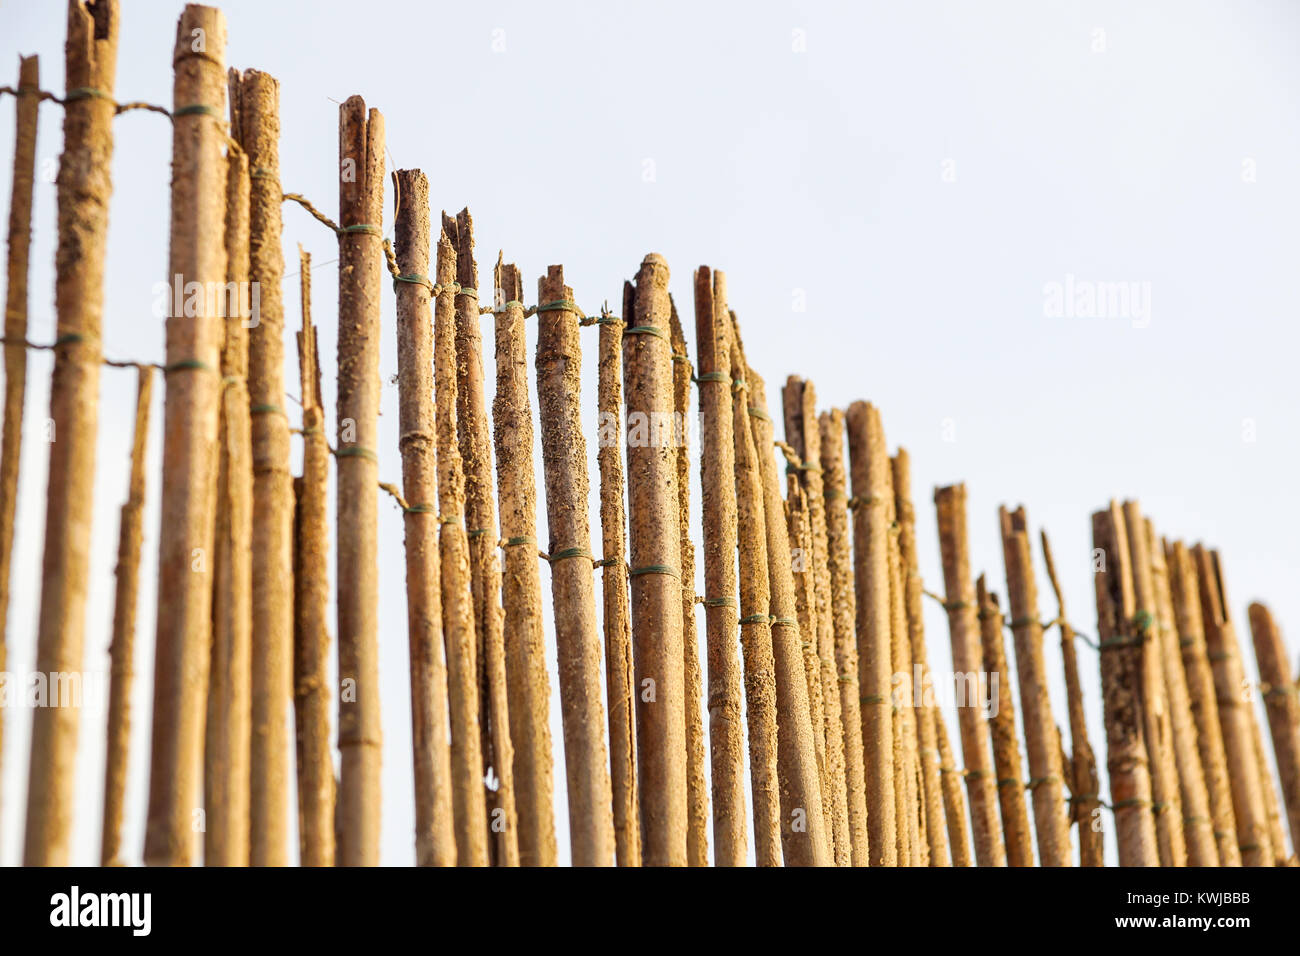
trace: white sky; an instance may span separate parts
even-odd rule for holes
[[[230,64],[267,70],[282,80],[282,184],[336,210],[337,102],[356,92],[385,113],[389,148],[398,166],[425,169],[436,211],[471,207],[484,289],[498,248],[523,269],[527,302],[547,264],[559,262],[586,311],[621,302],[621,285],[650,250],[666,255],[693,353],[691,270],[702,263],[725,270],[751,362],[767,379],[774,412],[787,373],[813,379],[823,406],[867,398],[881,405],[888,439],[912,452],[922,573],[933,590],[942,586],[931,491],[937,484],[968,483],[972,566],[1005,591],[995,509],[1024,502],[1034,530],[1049,529],[1075,623],[1095,631],[1089,515],[1111,498],[1138,497],[1164,534],[1219,546],[1249,675],[1255,675],[1245,605],[1261,598],[1276,612],[1294,663],[1300,622],[1300,515],[1294,491],[1300,418],[1291,371],[1297,346],[1294,265],[1300,255],[1300,6],[1276,3],[745,3],[367,3],[226,0]],[[117,118],[104,345],[109,356],[160,360],[164,328],[150,311],[153,284],[166,276],[171,131],[163,117],[137,112]],[[385,499],[380,506],[380,656],[384,692],[383,863],[413,862],[403,553],[400,513]],[[86,669],[107,674],[118,510],[125,496],[135,380],[128,371],[103,371]],[[43,530],[49,355],[31,355],[9,638],[11,672],[33,667]],[[162,387],[156,389],[134,709],[136,730],[124,836],[138,859],[144,833]],[[116,97],[171,104],[170,54],[181,3],[125,0]],[[0,0],[0,81],[13,85],[19,53],[40,53],[43,88],[62,91],[65,5],[57,0]],[[299,209],[285,205],[286,272],[296,272],[296,242],[312,251],[327,408],[334,408],[335,239]],[[1067,280],[1150,283],[1150,321],[1045,316],[1044,286]],[[104,702],[84,712],[73,863],[98,862]],[[8,710],[0,794],[0,864],[20,860],[30,714]],[[30,338],[53,339],[54,184],[37,182]],[[380,477],[398,481],[394,300],[385,296]],[[1079,646],[1092,743],[1105,773],[1096,654]],[[43,105],[37,170],[58,168],[61,114]],[[943,612],[927,602],[928,650],[935,671],[951,669]],[[558,845],[568,859],[558,698],[554,700]],[[0,169],[11,170],[14,100],[0,99]],[[1055,632],[1045,642],[1056,715],[1067,727]],[[595,437],[594,332],[583,369],[589,442]],[[285,287],[288,330],[297,330],[297,282]]]

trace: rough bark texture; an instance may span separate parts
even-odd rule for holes
[[[145,862],[153,865],[189,865],[195,853],[194,809],[198,807],[212,624],[213,521],[223,324],[213,295],[206,295],[193,317],[174,303],[166,324],[167,358],[157,624],[155,662],[153,739]],[[223,132],[216,117],[199,112],[174,117],[169,275],[183,284],[198,282],[204,291],[224,287],[226,268],[224,228],[227,169]],[[225,20],[216,9],[189,5],[180,18],[173,58],[175,66],[174,105],[176,113],[193,104],[225,114]],[[206,39],[203,52],[193,50],[192,34],[198,29]]]
[[[966,490],[961,484],[937,489],[935,495],[945,588],[945,604],[948,614],[957,705],[976,860],[979,866],[1004,866],[1006,859],[997,814],[994,782],[990,764],[990,736],[979,695],[981,676],[985,670],[980,644],[974,592],[971,581],[967,539]]]
[[[849,819],[850,861],[853,866],[869,866],[869,837],[858,669],[858,658],[855,631],[856,608],[847,501],[844,453],[844,420],[841,410],[833,409],[819,417],[820,456],[823,469],[825,508],[828,540],[827,557],[833,615],[834,662],[844,748],[846,794]]]
[[[589,526],[587,454],[580,413],[580,330],[571,290],[564,285],[562,266],[551,266],[539,282],[538,338],[536,368],[551,561],[552,592],[565,749],[572,861],[579,866],[610,866],[614,861],[612,798],[604,738],[604,721],[600,698],[600,641],[596,623]]]
[[[1257,602],[1249,606],[1249,617],[1263,694],[1293,847],[1300,846],[1300,709],[1284,643],[1267,607]]]
[[[1097,610],[1104,720],[1107,732],[1107,762],[1120,866],[1159,866],[1154,819],[1151,810],[1151,785],[1144,734],[1142,707],[1142,640],[1133,633],[1134,604],[1126,525],[1118,505],[1112,501],[1106,510],[1093,513],[1093,567]]]
[[[631,578],[630,601],[637,692],[638,792],[641,813],[643,863],[649,866],[686,865],[687,798],[679,514],[671,350],[669,327],[668,268],[662,257],[652,253],[644,258],[636,279],[635,311],[623,338],[623,370],[627,409],[627,471]]]
[[[99,89],[105,96],[84,96],[67,102],[64,113],[64,146],[57,183],[58,248],[56,255],[55,301],[58,341],[51,384],[50,418],[57,441],[50,442],[36,669],[42,673],[79,671],[82,667],[89,556],[93,510],[93,485],[102,340],[103,290],[108,209],[111,187],[113,95],[120,13],[116,0],[69,4],[65,72],[67,89]],[[79,707],[44,707],[33,712],[27,799],[24,863],[28,865],[66,866],[72,826]]]
[[[431,288],[418,281],[395,282],[397,299],[397,338],[400,448],[405,501],[404,530],[415,809],[415,845],[417,866],[450,866],[456,864],[456,854],[448,723],[447,673],[444,659],[437,514],[437,467],[433,377],[433,338]],[[427,277],[430,259],[430,227],[427,178],[420,170],[400,170],[396,172],[395,254],[400,272],[407,277]]]
[[[966,824],[966,806],[963,798],[960,780],[962,773],[956,766],[951,750],[945,725],[936,707],[934,715],[947,829],[954,867],[971,867],[972,859]]]
[[[524,866],[555,866],[556,852],[553,801],[552,746],[549,719],[550,687],[546,667],[542,603],[537,548],[533,429],[528,393],[526,332],[520,272],[514,265],[504,265],[498,260],[495,283],[499,304],[496,314],[496,393],[493,410],[503,549],[503,583],[504,627],[511,739],[514,744],[520,863]]]
[[[887,467],[886,510],[890,592],[891,651],[891,697],[895,713],[894,725],[896,786],[895,791],[898,815],[900,865],[928,867],[928,846],[925,841],[917,752],[917,731],[910,638],[904,591],[902,559],[898,543],[899,530],[891,466]]]
[[[732,417],[730,326],[723,273],[702,266],[695,272],[695,306],[701,435],[701,470],[710,761],[713,801],[714,863],[718,866],[743,866],[747,856],[747,833],[744,797],[744,728],[741,704],[741,666],[736,647],[737,593],[736,549],[737,545],[736,462]]]
[[[257,323],[250,328],[248,388],[252,422],[254,488],[253,507],[253,660],[251,774],[251,860],[254,865],[283,865],[287,862],[289,765],[288,722],[292,682],[293,599],[291,524],[295,505],[289,461],[290,435],[285,409],[282,221],[282,199],[279,166],[279,84],[275,77],[252,69],[231,82],[232,132],[248,156],[250,165],[250,278],[259,292]],[[343,240],[354,245],[375,241],[359,236]]]
[[[101,850],[101,866],[123,865],[121,830],[129,753],[131,687],[133,680],[134,641],[137,614],[138,576],[143,534],[142,520],[145,497],[145,460],[152,396],[153,370],[152,366],[140,366],[138,376],[135,428],[132,450],[128,497],[121,509],[112,640],[110,646],[111,669],[105,773],[105,785]]]

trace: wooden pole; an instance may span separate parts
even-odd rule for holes
[[[152,395],[153,367],[142,364],[138,370],[136,413],[128,496],[121,510],[112,639],[110,645],[111,669],[107,743],[105,763],[105,789],[101,846],[101,866],[123,866],[121,830],[127,773],[129,762],[131,685],[134,677],[133,663],[138,591],[139,564],[143,534],[143,511],[145,500],[145,462]]]
[[[1093,567],[1097,609],[1104,719],[1107,731],[1107,760],[1120,866],[1159,866],[1155,824],[1151,808],[1151,784],[1142,713],[1142,638],[1132,633],[1135,613],[1127,530],[1124,515],[1113,500],[1106,510],[1093,513]]]
[[[844,417],[840,409],[832,409],[819,417],[820,459],[822,464],[827,532],[827,567],[830,583],[836,684],[839,697],[845,768],[846,797],[849,816],[850,861],[853,866],[869,866],[869,832],[867,811],[857,647],[854,629],[856,612],[847,502],[844,454]]]
[[[710,758],[713,802],[714,863],[718,866],[744,866],[748,854],[744,783],[744,728],[741,704],[741,665],[736,648],[737,592],[736,550],[737,540],[736,454],[732,415],[730,323],[726,303],[725,274],[702,265],[694,275],[697,353],[701,431],[701,473]]]
[[[638,795],[641,809],[643,863],[649,866],[681,866],[686,864],[687,799],[679,513],[676,436],[673,423],[672,354],[669,332],[668,266],[661,256],[651,253],[644,258],[636,278],[635,311],[623,338],[623,368],[627,413],[627,459],[632,631],[637,689]]]
[[[300,284],[302,304],[302,329],[297,335],[302,403],[303,475],[296,482],[296,515],[295,515],[293,696],[295,717],[300,864],[304,866],[334,866],[336,854],[334,822],[336,802],[333,748],[329,728],[330,689],[327,669],[330,650],[328,561],[329,551],[327,500],[330,454],[325,435],[316,329],[311,319],[310,299],[311,256],[300,248]]]
[[[1069,816],[1063,784],[1062,748],[1050,703],[1046,667],[1043,656],[1043,630],[1039,616],[1037,587],[1030,546],[1028,520],[1023,506],[1011,512],[1004,507],[999,509],[999,515],[1024,731],[1039,858],[1042,867],[1061,867],[1070,865],[1072,856],[1068,827]]]
[[[1094,753],[1088,738],[1076,652],[1074,631],[1067,618],[1062,591],[1059,584],[1047,535],[1042,530],[1041,537],[1045,563],[1058,606],[1057,620],[1061,633],[1061,647],[1068,702],[1072,755],[1068,771],[1071,775],[1071,818],[1078,828],[1081,867],[1103,867],[1104,845],[1100,825],[1094,826],[1101,812],[1099,781]]]
[[[1033,867],[1033,848],[1024,793],[1021,759],[1017,737],[1015,712],[1011,691],[1011,678],[1005,655],[1002,630],[1005,623],[995,594],[990,594],[986,589],[984,575],[979,575],[976,586],[984,664],[990,682],[996,679],[998,699],[996,712],[989,719],[994,763],[997,776],[997,789],[1008,867]]]
[[[206,293],[192,316],[175,301],[166,325],[167,347],[161,522],[155,664],[152,761],[144,861],[152,865],[190,865],[195,851],[194,809],[198,806],[212,625],[212,553],[222,326],[215,290],[224,290],[226,267],[224,228],[227,166],[223,153],[225,138],[218,117],[225,115],[225,22],[216,8],[188,5],[179,19],[175,49],[174,120],[170,274],[179,284],[197,283]],[[203,51],[194,50],[195,31],[206,38]]]
[[[675,306],[670,295],[670,322],[673,359],[674,432],[679,435],[676,451],[683,634],[683,660],[685,721],[687,752],[687,865],[704,867],[708,864],[707,833],[709,815],[709,792],[705,776],[704,727],[700,709],[702,689],[695,611],[695,550],[690,538],[690,473],[689,440],[690,402],[693,374],[683,330]]]
[[[958,716],[972,824],[976,860],[979,866],[1003,866],[1007,863],[997,815],[995,787],[990,764],[990,738],[980,699],[982,676],[985,672],[970,573],[967,533],[965,485],[958,484],[936,489],[935,494],[945,587],[945,604],[948,614]]]
[[[111,193],[113,95],[120,13],[116,0],[69,3],[65,74],[68,91],[95,91],[71,97],[65,108],[64,146],[57,183],[58,245],[55,286],[57,334],[49,413],[56,439],[50,446],[36,667],[42,673],[80,671],[82,667],[93,501],[98,387],[102,347],[103,290],[108,207]],[[24,856],[25,865],[67,865],[76,782],[75,767],[80,707],[44,707],[33,712]]]
[[[250,790],[252,573],[251,553],[253,475],[251,455],[251,429],[247,384],[248,344],[251,298],[247,295],[249,262],[249,172],[247,158],[241,153],[228,156],[226,225],[227,287],[224,315],[225,335],[221,356],[222,390],[220,395],[218,468],[214,544],[214,608],[206,725],[204,865],[247,866],[249,862],[249,794]]]
[[[411,281],[396,282],[399,422],[404,498],[404,526],[415,806],[415,847],[418,866],[451,866],[456,864],[456,853],[448,724],[447,672],[444,657],[436,501],[437,465],[433,378],[433,340],[431,287],[418,280],[428,274],[430,255],[430,227],[427,179],[421,170],[395,171],[395,254],[400,272]]]
[[[507,684],[496,531],[498,523],[493,495],[491,431],[487,418],[472,217],[466,207],[452,220],[444,214],[444,229],[456,238],[457,254],[456,334],[458,435],[466,482],[466,504],[480,696],[480,725],[484,776],[493,775],[497,785],[486,792],[491,860],[498,866],[519,866],[513,763],[514,757],[509,725]]]
[[[295,505],[290,466],[290,433],[285,409],[282,208],[279,162],[279,83],[273,76],[254,69],[231,79],[232,132],[249,158],[250,169],[250,279],[258,291],[258,312],[249,333],[248,389],[252,422],[253,463],[252,634],[251,859],[253,865],[282,866],[288,862],[288,800],[290,765],[288,722],[291,703],[294,583],[292,576],[292,524]],[[349,237],[347,243],[366,242]]]
[[[1256,602],[1249,606],[1249,617],[1261,683],[1261,689],[1268,718],[1293,847],[1300,846],[1300,706],[1282,638],[1266,605]]]
[[[573,864],[581,866],[610,866],[614,860],[612,797],[604,738],[604,716],[600,701],[600,641],[596,623],[589,522],[587,455],[580,410],[580,329],[571,289],[564,285],[562,266],[551,266],[539,281],[538,332],[536,367],[551,563],[553,609],[559,664],[559,677],[568,791],[569,821]]]
[[[465,510],[465,482],[458,440],[458,375],[454,341],[457,250],[444,218],[437,249],[436,283],[439,290],[435,305],[433,338],[440,536],[441,598],[449,696],[452,784],[457,863],[461,866],[488,866],[489,860],[487,819],[481,751],[474,618],[468,539],[462,516]]]
[[[1156,598],[1156,634],[1170,715],[1173,745],[1182,797],[1183,823],[1189,866],[1219,866],[1219,860],[1203,770],[1196,740],[1196,730],[1191,711],[1186,677],[1180,658],[1178,631],[1176,627],[1169,573],[1164,544],[1157,536],[1150,520],[1145,520],[1144,526]]]
[[[602,552],[605,557],[602,573],[603,618],[609,722],[611,778],[616,859],[619,866],[630,867],[641,866],[641,841],[636,772],[637,764],[634,703],[636,694],[632,652],[628,583],[626,517],[624,511],[624,479],[620,422],[622,415],[622,342],[625,319],[614,316],[603,316],[599,321],[598,368],[598,398],[599,436],[597,455],[600,481]],[[629,317],[634,309],[634,286],[624,282],[623,314]]]
[[[956,766],[951,750],[945,725],[936,707],[934,713],[947,831],[952,853],[953,867],[972,867],[972,857],[966,829],[966,806],[962,794],[960,780],[963,774]]]
[[[891,700],[896,713],[893,723],[895,746],[896,800],[898,817],[900,865],[916,867],[929,865],[918,769],[917,747],[918,741],[910,637],[903,581],[902,559],[898,542],[900,527],[898,522],[891,467],[886,467],[886,511],[890,593],[891,655]]]
[[[528,391],[528,370],[522,284],[518,267],[502,264],[499,257],[494,281],[499,304],[495,315],[497,391],[493,408],[504,567],[503,584],[504,626],[511,738],[514,744],[520,862],[524,866],[553,866],[557,863],[553,805],[552,746],[549,718],[550,685],[547,673],[536,532],[536,497],[533,430]],[[626,620],[626,579],[623,583],[624,624]],[[630,683],[630,655],[626,661]]]

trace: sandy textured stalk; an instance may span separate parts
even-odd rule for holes
[[[736,567],[737,519],[735,461],[732,414],[730,330],[724,274],[702,265],[694,274],[699,402],[701,426],[701,471],[709,730],[715,866],[744,866],[747,855],[747,835],[744,787],[744,728],[741,704],[742,684],[741,667],[737,648],[737,574]]]
[[[985,689],[984,668],[969,561],[966,513],[966,490],[963,484],[935,489],[935,495],[952,653],[956,702],[972,822],[975,857],[979,866],[1003,866],[1007,863],[997,815],[995,788],[990,759],[990,738],[981,698]]]
[[[695,550],[690,538],[690,472],[689,443],[690,401],[693,373],[681,324],[674,304],[670,316],[673,365],[674,423],[680,436],[676,459],[682,585],[684,695],[687,755],[687,858],[689,866],[708,866],[707,832],[709,815],[709,792],[704,770],[705,758],[704,728],[700,707],[702,693],[699,647],[695,613]]]
[[[336,802],[333,748],[329,725],[330,695],[328,660],[330,652],[328,559],[329,553],[327,502],[330,454],[325,434],[316,328],[311,321],[310,295],[311,257],[300,248],[300,283],[302,306],[302,329],[297,335],[302,403],[303,475],[295,481],[296,503],[295,523],[293,697],[295,717],[300,866],[334,866],[336,851],[334,823]]]
[[[174,305],[166,324],[166,383],[154,691],[153,736],[145,862],[152,865],[190,865],[195,853],[194,812],[199,802],[212,621],[213,521],[219,401],[221,389],[220,352],[224,331],[216,297],[209,295],[192,318]],[[173,58],[175,66],[174,107],[179,114],[174,121],[171,231],[169,274],[182,284],[197,282],[202,289],[223,288],[226,275],[224,228],[227,167],[220,119],[225,107],[225,22],[217,9],[189,5],[179,19]],[[191,38],[196,29],[206,37],[205,51],[195,52]],[[215,110],[218,116],[184,112],[191,105]]]
[[[673,427],[672,354],[669,329],[668,266],[659,254],[646,255],[637,274],[634,312],[623,335],[623,369],[627,414],[626,440],[630,567],[630,603],[637,693],[638,795],[641,810],[643,863],[649,866],[686,865],[687,800],[679,509],[677,486],[677,429]]]
[[[1061,745],[1049,698],[1047,673],[1043,655],[1043,628],[1039,619],[1037,586],[1033,565],[1027,517],[1023,506],[1012,511],[1000,507],[999,516],[1023,722],[1039,859],[1042,867],[1070,866],[1072,854],[1068,829],[1069,818],[1064,786]]]
[[[1097,611],[1104,721],[1107,733],[1107,766],[1110,780],[1111,802],[1116,830],[1120,866],[1159,866],[1155,824],[1151,806],[1151,785],[1142,714],[1143,639],[1133,631],[1135,605],[1126,524],[1119,506],[1112,500],[1107,509],[1093,514],[1093,568]]]
[[[921,704],[916,710],[917,736],[917,757],[921,778],[921,797],[927,823],[926,836],[930,866],[944,867],[951,864],[943,823],[944,819],[943,786],[937,742],[938,727],[941,717],[929,691],[930,678],[925,640],[922,606],[923,591],[915,529],[915,513],[911,495],[910,456],[901,446],[891,460],[895,507],[899,529],[898,537],[913,673],[927,690],[920,698]]]
[[[1273,859],[1265,798],[1254,746],[1250,699],[1242,691],[1247,687],[1235,630],[1227,614],[1227,603],[1218,567],[1210,551],[1198,544],[1191,551],[1195,563],[1207,658],[1211,665],[1217,710],[1223,741],[1242,866],[1272,866]]]
[[[107,220],[111,187],[113,95],[120,13],[117,0],[101,0],[95,3],[69,2],[65,76],[68,90],[95,89],[104,95],[77,97],[66,104],[64,116],[64,146],[57,182],[58,251],[56,257],[55,300],[57,335],[50,401],[50,423],[57,440],[50,443],[36,666],[41,673],[76,672],[82,670],[97,427]],[[66,865],[72,828],[79,707],[38,708],[33,714],[28,782],[24,861],[26,865]]]
[[[258,290],[258,319],[249,332],[248,398],[251,404],[254,484],[253,509],[253,622],[251,790],[251,860],[254,865],[284,865],[288,860],[289,765],[288,718],[292,688],[293,599],[291,526],[295,507],[290,468],[290,435],[285,405],[282,221],[282,199],[279,166],[279,82],[264,71],[248,70],[231,81],[232,133],[248,155],[250,166],[250,279]],[[368,241],[349,237],[348,243]]]
[[[247,375],[251,299],[241,292],[247,288],[249,263],[249,172],[247,158],[241,153],[228,156],[226,225],[227,285],[224,314],[225,335],[221,355],[222,389],[220,398],[218,467],[214,545],[214,590],[213,627],[207,707],[204,787],[206,816],[204,838],[204,865],[247,866],[249,861],[249,804],[251,725],[252,454]]]
[[[856,608],[847,501],[844,453],[844,420],[841,410],[833,409],[819,416],[820,456],[823,472],[825,511],[828,538],[827,561],[831,592],[834,668],[839,698],[845,768],[846,795],[849,824],[850,862],[854,866],[867,866],[869,840],[857,652],[855,629]]]
[[[1071,759],[1068,771],[1071,775],[1071,818],[1078,827],[1081,867],[1103,867],[1104,842],[1099,819],[1101,812],[1099,781],[1095,757],[1088,738],[1073,628],[1068,621],[1062,592],[1057,577],[1049,541],[1044,530],[1041,537],[1045,563],[1058,606],[1056,622],[1061,629],[1061,650],[1065,677],[1071,734]]]
[[[562,266],[551,266],[538,283],[538,337],[536,367],[551,563],[553,610],[558,656],[562,722],[564,736],[572,861],[579,866],[610,866],[614,861],[612,798],[604,737],[605,722],[600,699],[600,640],[596,622],[589,521],[587,506],[589,491],[586,444],[580,413],[580,329],[571,289],[564,285]]]
[[[555,866],[556,844],[553,803],[552,746],[549,719],[550,686],[547,671],[537,544],[533,430],[528,391],[528,368],[522,286],[519,268],[502,264],[499,257],[495,279],[498,307],[495,314],[497,390],[493,410],[503,553],[503,606],[511,739],[514,744],[520,863],[524,866]],[[627,664],[630,681],[630,655]]]
[[[28,314],[28,284],[37,123],[39,106],[39,58],[32,56],[19,58],[18,99],[8,237],[6,304],[4,334],[9,343],[4,348],[5,389],[2,445],[0,449],[0,674],[6,671],[6,640],[14,528],[22,438],[22,426],[27,368],[27,349],[21,342],[27,338]],[[0,762],[3,758],[4,715],[0,712]]]
[[[381,242],[384,171],[385,125],[379,110],[367,109],[361,96],[351,96],[340,107],[339,165],[355,170],[355,177],[340,177],[339,300],[337,431],[337,500],[338,648],[340,685],[339,742],[341,773],[338,809],[342,826],[337,863],[346,866],[376,866],[379,855],[381,738],[378,662],[377,499],[378,492],[377,425],[379,402],[380,301],[383,294],[384,259]]]
[[[143,534],[143,511],[145,499],[145,461],[152,395],[153,367],[143,364],[138,371],[136,413],[127,501],[121,507],[112,639],[110,646],[111,669],[105,773],[105,784],[101,849],[101,866],[123,865],[121,827],[129,759],[131,687],[134,675],[133,666],[140,558]]]
[[[466,522],[468,530],[479,686],[480,724],[484,776],[494,777],[496,786],[486,790],[491,862],[500,866],[519,866],[519,857],[513,771],[514,755],[509,726],[508,696],[498,562],[496,505],[493,496],[491,432],[487,416],[472,217],[465,208],[452,220],[444,214],[444,228],[457,245],[456,341],[458,434],[466,485]]]
[[[1157,607],[1145,523],[1137,501],[1129,500],[1123,506],[1130,550],[1130,563],[1136,608],[1132,624],[1135,638],[1140,639],[1142,648],[1142,684],[1141,701],[1152,786],[1153,812],[1155,816],[1159,855],[1162,866],[1186,867],[1187,857],[1183,825],[1182,804],[1174,752],[1173,732],[1166,696],[1159,635],[1155,625]]]
[[[1249,617],[1261,685],[1287,816],[1293,847],[1300,846],[1300,705],[1283,641],[1271,614],[1266,606],[1257,602],[1249,606]]]
[[[400,447],[405,501],[404,530],[415,811],[415,845],[417,866],[450,866],[456,864],[456,854],[448,725],[448,689],[444,657],[436,495],[437,471],[433,375],[432,289],[420,281],[395,282],[397,302],[397,339]],[[430,221],[427,177],[419,170],[395,171],[395,256],[402,276],[427,277],[430,259]]]
[[[957,767],[951,750],[945,725],[937,708],[934,712],[936,734],[947,831],[954,867],[971,867],[973,862],[966,827],[966,805],[963,798],[960,780],[964,774]]]
[[[1191,554],[1181,541],[1166,546],[1175,622],[1183,667],[1188,689],[1190,711],[1195,727],[1196,740],[1205,780],[1219,863],[1223,866],[1240,866],[1242,862],[1237,840],[1233,797],[1218,710],[1214,680],[1207,652],[1196,565]]]
[[[624,510],[624,474],[620,423],[622,415],[622,342],[625,319],[615,316],[603,316],[600,321],[598,351],[598,401],[599,433],[597,454],[600,482],[602,553],[606,559],[601,573],[614,830],[616,857],[619,866],[641,866],[641,838],[636,776],[635,693],[628,587],[626,516]],[[623,315],[630,316],[634,308],[634,286],[624,282]]]
[[[1025,867],[1033,865],[1033,850],[1022,778],[1022,767],[1016,729],[1016,719],[1011,690],[1011,676],[1007,665],[1002,631],[1004,622],[996,595],[987,592],[984,576],[980,575],[976,583],[982,649],[991,692],[995,679],[998,698],[996,711],[989,720],[994,762],[997,776],[997,788],[1008,866]]]
[[[454,336],[455,330],[456,245],[446,230],[445,216],[436,252],[436,284],[439,289],[434,310],[434,380],[440,534],[441,595],[450,716],[452,789],[457,860],[459,866],[488,866],[489,860],[487,817],[481,753],[473,597],[468,542],[463,516],[465,509],[465,481],[458,442],[457,373]]]
[[[1144,524],[1156,598],[1156,633],[1170,715],[1173,744],[1182,798],[1183,826],[1189,866],[1219,866],[1219,860],[1203,770],[1196,740],[1196,730],[1191,711],[1186,677],[1180,658],[1170,582],[1164,542],[1157,537],[1151,521],[1147,520]]]
[[[903,562],[899,546],[900,526],[898,522],[891,466],[885,470],[888,481],[886,493],[886,517],[889,524],[888,542],[889,554],[892,690],[891,695],[896,715],[894,720],[896,785],[895,790],[898,813],[900,865],[929,866],[928,848],[924,831],[922,788],[918,771],[918,729],[916,717],[910,635],[903,579]]]
[[[869,830],[870,866],[898,866],[894,755],[891,701],[891,617],[886,508],[888,458],[878,410],[861,400],[850,405],[846,417],[850,451],[850,473],[856,506],[853,512],[857,645]]]
[[[772,622],[763,483],[752,433],[753,418],[748,411],[748,382],[745,363],[738,346],[734,325],[730,325],[730,356],[733,381],[732,428],[734,446],[740,605],[740,636],[743,658],[755,840],[755,854],[757,866],[779,866],[782,862],[776,678],[772,644]]]
[[[816,392],[811,382],[791,377],[783,391],[786,438],[801,463],[797,475],[808,500],[811,542],[811,571],[817,627],[807,638],[813,642],[818,663],[825,743],[824,804],[831,821],[831,835],[836,865],[851,866],[852,839],[848,802],[842,710],[835,652],[835,629],[829,565],[829,535],[827,526],[824,472],[821,457],[821,436],[816,410]]]

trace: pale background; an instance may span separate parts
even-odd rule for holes
[[[1089,515],[1112,497],[1138,496],[1162,532],[1222,548],[1232,613],[1254,676],[1245,605],[1258,597],[1273,607],[1295,660],[1300,622],[1300,509],[1296,508],[1295,264],[1300,254],[1300,7],[1286,3],[746,3],[303,3],[227,0],[230,64],[267,70],[282,80],[283,186],[336,211],[337,103],[357,92],[385,113],[392,159],[428,173],[434,210],[472,208],[484,289],[498,248],[523,269],[527,302],[547,264],[560,263],[586,311],[621,302],[621,286],[649,250],[665,254],[694,355],[691,270],[703,262],[726,271],[751,362],[767,379],[773,412],[786,374],[811,377],[825,406],[865,397],[881,405],[888,438],[912,452],[922,573],[933,590],[942,586],[931,493],[935,485],[967,481],[973,566],[1005,591],[995,508],[1024,502],[1034,529],[1049,528],[1076,625],[1095,631]],[[150,312],[153,284],[166,276],[171,131],[163,117],[137,112],[117,118],[104,337],[108,356],[160,360],[164,328]],[[401,515],[386,497],[380,504],[380,657],[384,692],[383,863],[414,861]],[[104,369],[85,668],[106,674],[119,506],[125,495],[135,387],[131,372]],[[33,668],[47,463],[48,353],[31,354],[9,637],[11,672]],[[143,838],[157,551],[161,387],[156,392],[134,705],[135,729],[124,838],[138,860]],[[171,104],[170,54],[181,3],[125,0],[116,97]],[[287,329],[297,329],[296,242],[315,254],[314,297],[332,419],[336,241],[297,207],[285,205]],[[61,92],[65,5],[57,0],[0,2],[0,81],[13,85],[19,53],[41,53],[43,87]],[[1119,319],[1045,318],[1042,287],[1070,274],[1085,280],[1150,282],[1150,326]],[[98,862],[105,702],[83,713],[73,862]],[[6,713],[0,864],[20,861],[30,713]],[[55,186],[37,181],[30,338],[52,340]],[[398,481],[393,298],[385,295],[380,476]],[[1079,646],[1093,748],[1105,765],[1096,653]],[[43,105],[37,170],[58,168],[61,111]],[[930,660],[937,672],[951,668],[943,611],[926,602]],[[553,701],[559,847],[568,860],[558,696]],[[0,99],[0,157],[7,210],[15,100]],[[584,362],[584,402],[594,469],[595,332]],[[1047,668],[1061,674],[1056,632],[1046,638]],[[1043,618],[1055,612],[1037,550]],[[1051,686],[1057,720],[1066,728],[1063,682]]]

